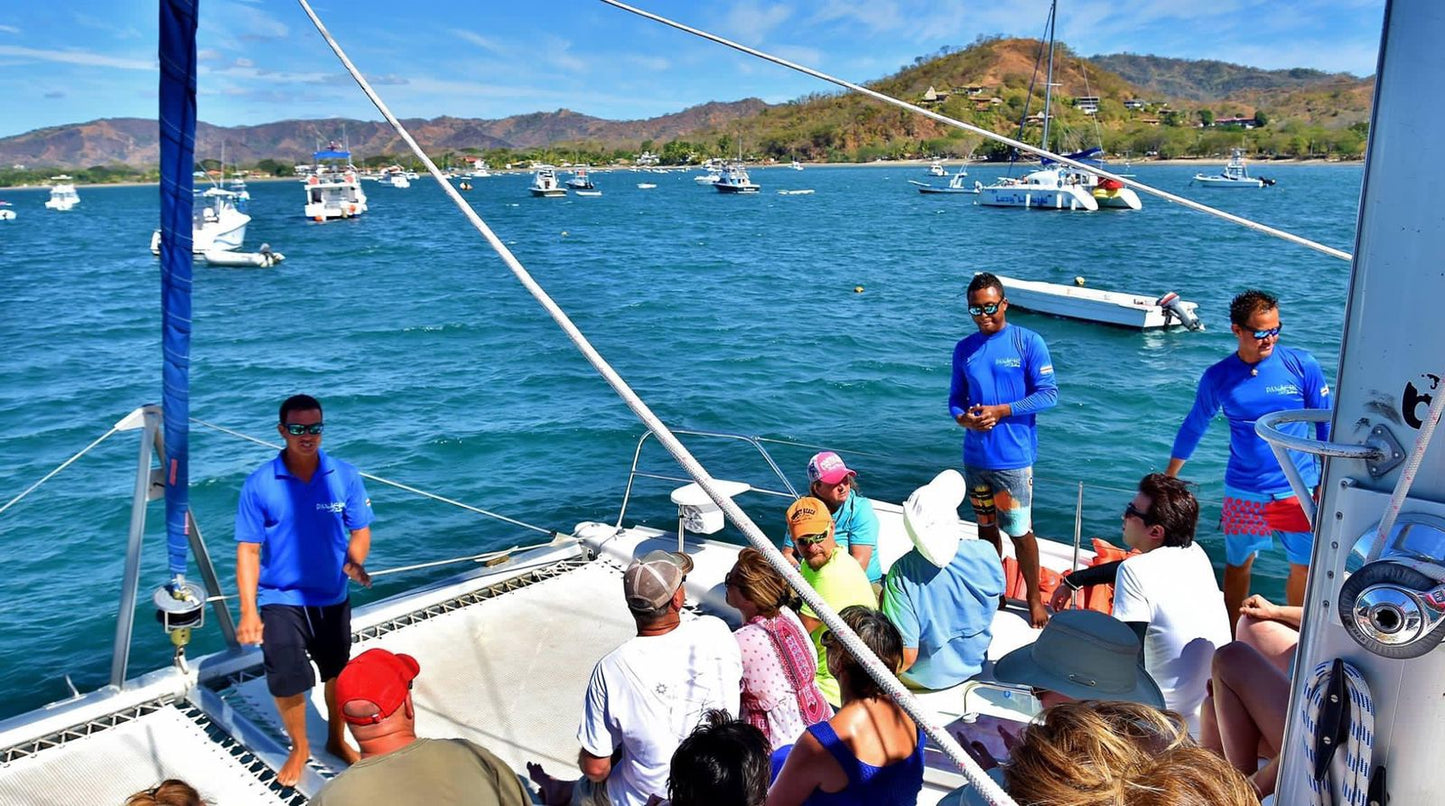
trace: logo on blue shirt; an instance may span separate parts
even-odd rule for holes
[[[335,502],[327,503],[317,502],[316,507],[317,511],[321,511],[339,514],[344,513],[345,509],[345,502]]]
[[[1298,386],[1294,384],[1275,384],[1266,387],[1266,392],[1270,394],[1297,396],[1301,394]]]
[[[995,360],[995,365],[1012,368],[1021,368],[1022,365],[1021,358],[1017,357],[1000,357]]]

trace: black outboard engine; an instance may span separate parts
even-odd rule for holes
[[[1191,331],[1203,330],[1204,326],[1193,312],[1185,308],[1183,301],[1176,292],[1168,292],[1157,300],[1156,304],[1164,310],[1166,327],[1170,324],[1170,320],[1174,319]]]
[[[1272,186],[1276,184],[1276,180],[1269,178],[1259,178],[1263,186]]]

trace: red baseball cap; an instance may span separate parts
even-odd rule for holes
[[[392,653],[382,648],[373,648],[352,659],[337,678],[336,690],[337,702],[343,706],[342,715],[349,723],[359,725],[376,724],[391,716],[405,701],[410,691],[412,682],[420,672],[419,663],[410,655]],[[367,702],[376,706],[376,713],[353,717],[346,712],[345,705],[353,702]]]

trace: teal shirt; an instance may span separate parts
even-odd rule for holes
[[[854,491],[850,491],[848,498],[833,516],[836,539],[840,547],[846,551],[853,546],[867,546],[873,548],[868,564],[865,569],[868,580],[872,583],[880,583],[883,577],[878,548],[879,520],[869,500]]]

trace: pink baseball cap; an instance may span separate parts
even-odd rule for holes
[[[855,471],[849,469],[835,452],[826,451],[815,454],[809,461],[807,471],[810,484],[820,481],[826,484],[837,484],[847,477],[857,475]]]

